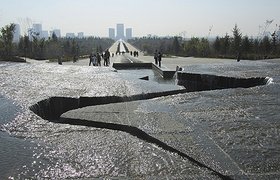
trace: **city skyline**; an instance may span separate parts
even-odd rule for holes
[[[37,36],[39,38],[43,38],[48,39],[48,38],[53,36],[54,33],[59,38],[63,37],[70,38],[79,38],[90,37],[84,35],[84,32],[79,32],[75,34],[76,33],[70,32],[66,33],[65,35],[61,35],[61,30],[59,29],[47,30],[43,30],[43,25],[39,23],[35,23],[29,28],[28,28],[26,36],[27,35],[28,35],[31,41],[33,38],[33,36]],[[110,38],[115,40],[122,39],[126,40],[128,39],[132,39],[132,28],[124,28],[124,24],[119,24],[116,24],[117,28],[109,28],[108,36],[105,38]],[[25,35],[21,33],[21,28],[19,24],[15,24],[14,37],[13,41],[15,42],[19,42],[20,36],[21,36]]]
[[[145,36],[149,34],[161,36],[172,36],[179,35],[187,37],[198,36],[198,37],[213,36],[224,36],[226,33],[231,34],[235,24],[237,24],[243,35],[256,36],[261,31],[265,30],[267,20],[273,20],[267,30],[271,32],[278,29],[280,24],[280,15],[277,8],[280,7],[280,1],[276,0],[249,0],[245,1],[237,0],[233,1],[213,0],[176,0],[172,1],[168,0],[154,0],[156,1],[140,0],[131,1],[125,0],[114,0],[94,1],[86,0],[82,1],[66,0],[55,1],[53,0],[44,1],[39,3],[34,0],[25,1],[17,0],[11,0],[7,1],[1,0],[0,15],[0,28],[10,23],[20,24],[22,28],[22,34],[26,32],[28,24],[39,23],[43,24],[45,29],[53,30],[54,29],[61,29],[63,35],[69,32],[77,33],[83,31],[85,36],[91,36],[108,37],[108,28],[113,24],[120,22],[134,28],[133,33],[134,37],[138,37]]]
[[[133,35],[132,37],[132,28],[125,28],[124,24],[120,23],[116,24],[116,30],[115,28],[111,28],[107,29],[109,30],[109,36],[108,36],[109,38],[117,40],[121,39],[125,40],[132,39]]]

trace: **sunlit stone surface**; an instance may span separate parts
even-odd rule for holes
[[[32,63],[24,64],[0,63],[0,93],[4,98],[8,98],[20,108],[14,118],[10,116],[11,122],[1,122],[1,133],[9,132],[16,139],[24,142],[22,147],[30,149],[31,154],[21,150],[26,160],[26,164],[19,167],[11,166],[8,158],[0,165],[4,172],[1,178],[13,177],[17,179],[30,178],[49,178],[53,179],[64,178],[98,178],[102,177],[158,179],[168,178],[173,179],[219,179],[211,171],[196,165],[186,158],[124,132],[102,128],[79,126],[49,122],[39,117],[29,110],[30,106],[44,99],[54,96],[70,97],[89,96],[106,96],[110,95],[123,96],[152,92],[181,89],[173,84],[160,83],[156,80],[151,81],[139,80],[142,74],[123,72],[115,72],[110,68],[101,68],[82,66],[58,65],[32,61]],[[268,179],[279,178],[280,156],[279,130],[280,90],[279,84],[280,80],[280,60],[272,60],[267,62],[263,61],[217,64],[184,66],[186,72],[211,74],[238,77],[270,77],[274,80],[267,85],[244,89],[243,88],[187,93],[147,100],[98,106],[87,107],[65,113],[63,117],[123,124],[136,127],[174,148],[190,156],[223,174],[236,178]],[[9,150],[15,151],[14,144]]]

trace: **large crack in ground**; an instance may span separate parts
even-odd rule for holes
[[[265,78],[251,78],[247,79],[235,78],[220,77],[211,75],[206,75],[202,76],[190,74],[186,75],[180,75],[178,80],[182,82],[184,80],[190,82],[191,86],[185,88],[187,89],[168,91],[151,93],[120,97],[118,96],[94,97],[82,97],[78,98],[62,97],[51,97],[47,99],[41,101],[36,104],[31,106],[29,109],[42,118],[51,122],[75,125],[85,126],[115,130],[126,132],[141,139],[154,144],[166,150],[177,154],[187,159],[194,164],[200,167],[205,168],[209,170],[219,177],[223,179],[231,179],[229,176],[225,175],[206,165],[196,160],[190,156],[185,153],[178,150],[155,138],[148,134],[142,130],[136,127],[127,125],[112,123],[108,123],[100,121],[90,121],[82,119],[66,118],[59,117],[64,113],[68,111],[84,107],[91,106],[115,103],[143,100],[151,99],[159,97],[173,95],[181,93],[216,89],[220,89],[240,87],[246,88],[261,85],[265,85],[269,79]]]

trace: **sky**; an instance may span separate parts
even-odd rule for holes
[[[34,23],[41,23],[44,30],[60,29],[63,36],[69,32],[77,33],[82,31],[87,36],[93,36],[108,37],[108,28],[116,28],[116,24],[120,23],[124,24],[125,28],[133,28],[133,37],[141,37],[150,34],[160,36],[173,36],[180,35],[184,37],[194,37],[223,36],[227,33],[231,36],[233,27],[237,25],[243,35],[256,36],[261,31],[263,31],[267,20],[274,20],[268,27],[268,31],[278,30],[280,23],[280,0],[0,0],[0,28],[8,24],[13,23],[20,24],[21,28],[22,34]]]

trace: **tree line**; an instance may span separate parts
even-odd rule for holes
[[[113,44],[114,40],[107,38],[92,37],[82,38],[59,38],[54,34],[47,39],[38,37],[38,34],[34,33],[30,36],[25,35],[21,37],[18,43],[13,43],[13,34],[15,26],[13,23],[2,28],[0,32],[0,60],[9,60],[18,59],[18,57],[26,57],[39,60],[46,60],[44,59],[56,60],[60,57],[63,61],[76,60],[80,57],[87,56],[93,52],[102,52]]]
[[[217,37],[212,41],[207,38],[203,38],[193,37],[190,39],[186,40],[181,37],[177,36],[173,37],[166,37],[162,38],[158,37],[147,37],[137,38],[129,40],[129,43],[142,50],[147,54],[152,55],[155,50],[160,50],[166,55],[187,56],[202,57],[225,58],[236,58],[237,54],[240,54],[242,59],[248,59],[253,60],[271,58],[275,58],[280,57],[280,40],[275,31],[271,35],[260,38],[255,38],[242,35],[239,28],[235,25],[232,31],[232,35],[227,34],[223,37]]]
[[[203,38],[193,37],[187,40],[179,36],[169,37],[144,37],[131,39],[127,41],[150,56],[151,54],[152,56],[155,50],[160,50],[164,55],[186,56],[224,58],[236,58],[237,54],[241,54],[241,59],[250,59],[254,60],[258,59],[275,58],[280,57],[280,39],[275,32],[268,36],[265,36],[261,38],[255,38],[242,35],[239,28],[235,25],[232,31],[232,35],[227,34],[222,37],[216,37],[215,40],[211,41],[207,38]],[[60,57],[63,61],[76,60],[80,57],[86,56],[93,52],[102,52],[113,44],[114,40],[107,38],[92,37],[84,38],[58,38],[54,33],[49,39],[40,38],[34,33],[31,37],[26,35],[21,37],[19,43],[13,43],[13,34],[15,26],[14,24],[4,26],[0,31],[0,60],[18,60],[18,57],[27,57],[40,60],[45,59],[56,60]]]

